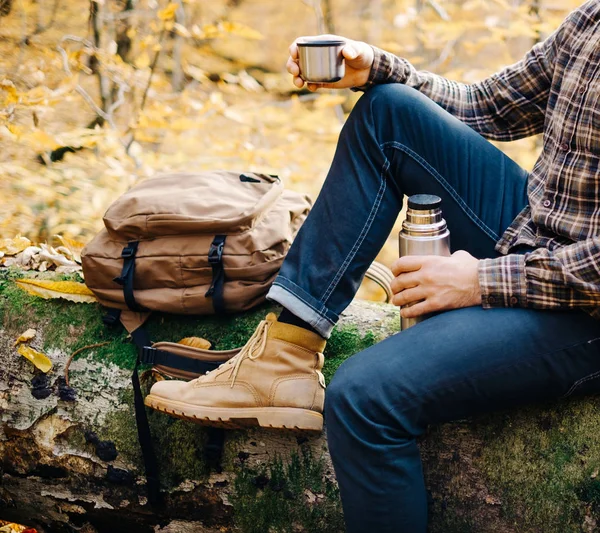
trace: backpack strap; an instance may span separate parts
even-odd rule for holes
[[[224,246],[227,235],[216,235],[209,249],[208,260],[213,272],[212,283],[204,297],[212,297],[213,305],[214,309],[217,314],[225,314],[224,292],[225,273],[222,260]]]
[[[132,382],[134,394],[134,406],[137,431],[145,469],[148,501],[152,507],[159,507],[162,503],[160,488],[159,468],[151,437],[150,427],[139,380],[138,371],[140,359],[138,354],[132,375]]]
[[[138,249],[139,241],[131,241],[123,249],[121,255],[123,259],[123,268],[120,276],[114,279],[114,281],[123,287],[123,290],[125,302],[129,308],[134,311],[148,311],[144,307],[139,305],[135,299],[133,287],[135,272],[135,259]]]
[[[157,349],[149,345],[143,345],[140,350],[140,362],[146,364],[166,366],[193,373],[202,374],[212,371],[220,366],[222,362],[203,361],[182,356],[168,351]]]

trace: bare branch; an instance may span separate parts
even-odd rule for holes
[[[49,21],[45,24],[40,24],[39,22],[34,31],[30,34],[22,38],[21,43],[24,44],[28,44],[31,38],[44,32],[51,28],[55,21],[58,8],[61,0],[55,0],[53,6],[51,15]]]
[[[446,21],[450,21],[452,19],[451,18],[447,11],[435,0],[427,0],[428,5],[429,4],[442,20]]]
[[[320,0],[303,0],[303,3],[308,6],[313,8],[317,21],[317,30],[319,34],[323,34],[327,32],[326,31],[325,19]]]
[[[427,70],[434,70],[445,62],[450,56],[454,51],[456,44],[460,41],[461,37],[452,40],[447,43],[443,49],[439,57],[427,65]]]
[[[65,35],[59,42],[57,49],[61,55],[63,64],[63,69],[67,75],[71,76],[72,74],[71,70],[69,66],[68,56],[64,48],[61,46],[63,42],[72,41],[80,43],[92,50],[97,51],[96,47],[94,47],[92,43],[86,39],[72,35]],[[95,112],[99,116],[109,123],[112,128],[116,129],[116,126],[111,115],[108,114],[97,105],[89,94],[78,83],[75,89]]]
[[[147,96],[153,77],[158,61],[162,48],[163,43],[166,32],[167,31],[163,28],[159,37],[159,47],[154,56],[152,63],[150,67],[150,75],[146,86],[143,95],[140,110],[141,112],[144,108]]]

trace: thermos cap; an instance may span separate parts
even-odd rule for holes
[[[440,208],[442,200],[439,196],[426,194],[417,194],[409,197],[408,202],[408,208],[416,210],[430,210]]]

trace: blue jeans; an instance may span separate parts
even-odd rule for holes
[[[328,388],[325,409],[329,446],[340,488],[348,533],[425,533],[427,525],[426,493],[416,439],[427,426],[495,410],[549,399],[600,391],[600,323],[579,310],[552,311],[512,308],[484,310],[481,306],[443,312],[350,358],[340,367]],[[359,100],[342,131],[332,166],[314,207],[298,235],[268,296],[313,326],[326,337],[355,294],[367,268],[388,237],[403,202],[403,196],[421,193],[438,194],[450,230],[453,250],[463,249],[480,258],[497,257],[494,244],[527,202],[527,172],[482,137],[415,90],[399,85],[385,85],[373,88]]]

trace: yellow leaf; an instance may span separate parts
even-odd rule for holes
[[[37,368],[46,374],[52,367],[52,363],[47,356],[42,353],[37,351],[30,347],[24,344],[20,344],[17,350],[19,354],[27,359]]]
[[[14,124],[9,123],[6,126],[10,133],[17,137],[18,140],[24,132],[23,128],[20,127]]]
[[[81,264],[81,253],[85,245],[85,244],[75,240],[59,235],[54,236],[59,239],[63,246],[65,246],[71,253],[74,261]]]
[[[20,288],[32,295],[46,299],[53,299],[60,298],[79,303],[94,303],[97,301],[95,297],[85,284],[71,281],[58,281],[31,279],[14,280]]]
[[[30,328],[20,335],[15,342],[15,346],[21,343],[26,342],[34,338],[36,334],[37,333],[35,329]]]
[[[4,100],[4,104],[8,105],[9,104],[17,103],[19,100],[19,95],[13,82],[5,78],[5,79],[0,80],[0,90],[5,93]]]
[[[24,237],[19,236],[13,239],[0,239],[0,251],[5,255],[14,256],[21,252],[27,248],[32,244],[30,240]]]
[[[150,66],[150,59],[148,53],[144,51],[140,53],[140,54],[134,61],[135,66],[139,69],[144,69]]]
[[[211,348],[211,343],[204,338],[194,337],[182,338],[178,343],[183,345],[201,349],[208,350]]]
[[[225,21],[221,23],[221,27],[228,33],[249,39],[264,40],[265,37],[259,32],[243,24],[234,22]]]
[[[175,14],[178,8],[178,4],[174,2],[170,2],[164,9],[158,11],[157,15],[159,19],[165,21],[172,20],[175,16]]]
[[[42,151],[47,151],[54,150],[62,145],[51,135],[39,129],[32,130],[33,131],[22,136],[24,142],[28,144],[37,150]]]

